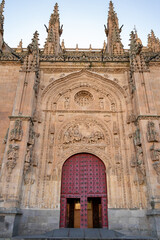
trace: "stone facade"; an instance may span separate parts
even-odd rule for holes
[[[108,214],[109,228],[130,233],[154,236],[160,236],[160,227],[158,221],[160,221],[160,100],[159,92],[160,86],[160,45],[152,30],[148,38],[148,47],[143,47],[136,31],[131,32],[130,50],[124,50],[120,37],[121,29],[118,25],[118,19],[111,1],[109,8],[108,23],[105,30],[109,43],[102,49],[97,50],[91,49],[87,51],[65,49],[63,41],[60,47],[60,38],[62,31],[59,18],[58,5],[56,4],[47,29],[48,35],[44,49],[40,50],[38,43],[38,33],[35,32],[31,43],[26,50],[22,48],[22,43],[15,49],[10,49],[4,41],[3,36],[3,10],[5,1],[3,0],[0,6],[0,124],[1,128],[0,143],[0,237],[9,237],[19,234],[32,234],[41,229],[42,233],[59,227],[60,202],[61,190],[61,177],[63,164],[71,156],[78,153],[90,153],[101,159],[106,167],[108,202]]]

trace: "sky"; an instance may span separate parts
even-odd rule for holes
[[[43,48],[47,35],[44,24],[48,25],[50,16],[53,11],[56,1],[59,5],[60,21],[63,25],[63,33],[60,40],[64,39],[66,49],[67,48],[75,48],[77,43],[80,48],[88,48],[91,43],[93,48],[102,48],[104,40],[106,41],[106,37],[104,31],[104,24],[107,24],[107,20],[109,4],[109,0],[34,0],[6,0],[4,15],[5,16],[4,29],[4,38],[6,43],[11,47],[16,48],[22,38],[23,42],[23,47],[27,47],[31,41],[33,34],[36,30],[39,32],[40,46]],[[125,48],[128,48],[130,32],[136,27],[138,34],[141,39],[144,46],[147,46],[147,36],[153,28],[156,36],[160,38],[160,0],[113,0],[115,10],[119,19],[119,25],[124,24],[123,30],[121,34],[122,42]]]

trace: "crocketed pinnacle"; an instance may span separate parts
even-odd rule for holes
[[[160,42],[159,38],[156,37],[153,30],[152,29],[150,34],[148,34],[148,43],[147,48],[148,46],[149,51],[156,52],[160,52]]]
[[[120,34],[123,26],[120,29],[119,27],[119,23],[117,15],[114,10],[113,2],[111,0],[109,4],[108,20],[107,27],[105,25],[105,31],[107,38],[108,42],[107,40],[107,52],[112,55],[120,55],[124,53],[123,46],[121,42]]]
[[[5,0],[2,0],[2,1],[0,5],[0,31],[3,32],[4,18],[3,11],[4,13]]]
[[[58,4],[56,3],[54,7],[54,10],[52,14],[51,15],[49,22],[49,27],[47,29],[48,34],[44,48],[44,53],[48,55],[55,54],[53,55],[57,55],[61,52],[60,41],[60,37],[63,31],[62,28],[63,26],[60,27],[60,21],[59,17]]]

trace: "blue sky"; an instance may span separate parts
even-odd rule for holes
[[[44,26],[45,23],[48,27],[49,18],[57,1],[59,5],[60,21],[64,30],[60,40],[64,39],[66,47],[75,47],[77,42],[80,48],[88,48],[90,43],[95,48],[102,48],[103,43],[106,38],[104,31],[104,26],[107,22],[109,0],[35,0],[6,0],[5,11],[4,13],[5,17],[5,28],[4,37],[6,42],[12,47],[16,47],[21,39],[23,39],[23,46],[26,47],[31,41],[33,34],[37,29],[39,33],[40,46],[43,47],[47,35]],[[120,27],[123,23],[124,25],[121,37],[125,48],[128,48],[129,40],[129,35],[132,29],[136,26],[138,34],[142,41],[144,46],[147,44],[147,36],[151,29],[153,29],[157,37],[160,37],[160,0],[113,0],[113,1],[119,20]]]

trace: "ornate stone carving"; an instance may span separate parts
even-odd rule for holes
[[[25,178],[24,180],[24,184],[27,185],[33,185],[35,183],[35,179],[29,178]]]
[[[98,129],[93,128],[93,124],[89,123],[82,123],[80,124],[76,124],[68,128],[66,132],[64,133],[63,144],[67,145],[70,144],[82,143],[91,144],[98,144],[102,142],[104,142],[104,134],[97,128]]]
[[[83,90],[84,91],[81,91],[77,93],[76,94],[74,98],[75,102],[80,106],[83,107],[89,105],[91,105],[89,104],[93,101],[93,97],[91,93],[87,91]]]
[[[158,142],[159,140],[159,134],[156,132],[155,127],[155,126],[154,122],[150,122],[149,120],[147,127],[147,136],[148,142]]]
[[[29,171],[31,166],[32,156],[32,146],[31,145],[27,147],[27,150],[25,158],[24,169],[24,175],[26,175]]]
[[[138,183],[141,185],[145,183],[146,175],[145,167],[143,157],[143,151],[141,146],[136,146],[136,158],[135,162],[133,159],[131,162],[131,167],[135,167],[137,172],[137,177],[135,178],[134,182],[137,186]],[[138,180],[137,178],[138,176]]]
[[[102,97],[99,98],[99,103],[100,109],[104,109],[104,98]]]
[[[136,146],[140,146],[141,144],[141,135],[140,130],[138,127],[133,136],[133,138],[135,147]]]
[[[69,109],[70,105],[70,98],[69,97],[65,97],[64,107],[65,109]]]
[[[160,185],[160,162],[158,162],[160,161],[156,162],[152,164],[154,169],[156,172],[156,173],[158,176],[157,180]]]
[[[153,144],[150,148],[151,157],[152,161],[159,161],[160,159],[160,149],[155,149],[155,145]]]
[[[117,122],[113,122],[113,133],[114,135],[118,135],[119,134],[119,130],[117,124]]]
[[[21,141],[22,139],[23,134],[22,125],[22,121],[17,119],[15,122],[15,125],[13,129],[11,130],[10,135],[10,141],[14,141],[12,140],[17,141]]]
[[[8,175],[7,180],[8,181],[10,180],[10,176],[12,172],[12,171],[15,167],[17,163],[18,155],[19,147],[20,146],[16,145],[11,144],[10,146],[9,144],[9,150],[7,152],[7,159],[6,166],[8,171]]]
[[[39,66],[39,48],[38,39],[39,41],[38,37],[39,35],[37,31],[34,34],[32,41],[32,43],[28,45],[27,50],[27,54],[24,59],[24,62],[22,67],[22,71],[28,72],[33,71],[37,71]]]
[[[134,111],[130,111],[127,117],[127,124],[134,123],[136,121],[136,117],[134,113],[132,112]]]

